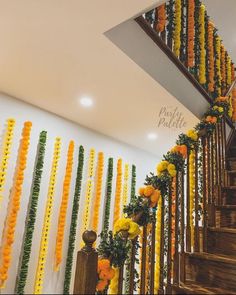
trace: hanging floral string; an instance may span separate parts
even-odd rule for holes
[[[123,204],[122,208],[123,207],[127,205],[128,197],[128,187],[129,171],[129,165],[127,164],[125,164],[124,173],[123,189]]]
[[[189,168],[190,186],[190,210],[189,214],[190,218],[190,222],[191,240],[191,245],[195,244],[194,243],[194,220],[193,216],[194,212],[194,207],[195,189],[195,151],[192,150],[190,153],[189,164]]]
[[[75,246],[77,223],[79,208],[80,197],[83,172],[84,162],[84,150],[83,146],[80,146],[79,149],[78,161],[77,172],[75,187],[73,203],[71,219],[70,230],[68,247],[67,254],[66,266],[65,270],[64,285],[63,294],[68,294],[70,293],[70,289],[72,270],[73,261]]]
[[[43,292],[44,271],[45,267],[46,259],[48,251],[48,245],[49,235],[51,224],[52,209],[54,201],[55,188],[56,184],[57,176],[58,164],[60,156],[61,150],[61,138],[57,137],[54,144],[53,158],[51,168],[49,184],[46,204],[42,231],[41,238],[39,254],[37,268],[35,279],[34,290],[34,294],[42,294]]]
[[[207,39],[208,44],[209,60],[209,65],[208,63],[209,71],[209,76],[208,91],[212,93],[213,91],[214,93],[214,86],[215,82],[214,77],[215,71],[214,66],[215,68],[214,61],[214,34],[213,36],[214,27],[213,23],[209,21],[208,24],[208,41]]]
[[[99,212],[101,204],[102,185],[103,174],[104,166],[104,154],[101,152],[99,152],[98,155],[98,161],[97,176],[95,192],[95,196],[93,209],[92,230],[96,232],[98,231],[99,216]]]
[[[155,267],[155,276],[154,289],[154,293],[157,294],[158,294],[160,278],[160,257],[161,253],[160,249],[161,241],[161,230],[162,204],[162,199],[161,194],[158,203],[156,214],[156,230],[155,237],[156,241],[155,248],[155,262],[156,260]]]
[[[25,122],[22,132],[22,137],[18,154],[18,158],[14,181],[11,193],[10,207],[8,213],[3,234],[3,241],[0,254],[1,259],[0,268],[0,288],[4,288],[5,283],[8,277],[8,273],[9,269],[12,259],[11,252],[12,254],[12,248],[15,238],[15,233],[18,213],[20,208],[20,202],[22,193],[22,189],[24,178],[24,172],[26,168],[27,159],[30,141],[30,136],[32,124],[31,122]]]
[[[222,77],[221,74],[221,41],[219,36],[217,34],[215,37],[215,49],[216,57],[215,55],[216,72],[216,88],[217,96],[221,96]]]
[[[195,1],[193,0],[189,0],[188,3],[188,23],[187,28],[188,44],[187,49],[188,53],[187,58],[187,66],[191,68],[194,67],[194,45],[195,27],[195,21],[194,17],[195,5]]]
[[[223,44],[221,44],[221,79],[222,77],[221,82],[222,91],[224,92],[226,88],[226,62],[225,64],[226,58],[226,52]]]
[[[199,28],[200,36],[199,40],[200,52],[200,56],[199,73],[199,80],[200,84],[205,84],[206,82],[206,57],[205,38],[205,7],[202,3],[200,7],[199,19],[199,23],[200,27]]]
[[[131,175],[132,173],[131,182],[131,193],[130,200],[132,201],[134,198],[136,194],[136,166],[134,165],[132,165],[132,170]]]
[[[228,89],[231,85],[233,81],[232,80],[232,76],[231,69],[232,71],[231,63],[231,59],[229,55],[227,55],[227,64],[226,68],[227,74],[227,87]]]
[[[199,0],[195,0],[195,8],[194,15],[195,23],[194,21],[195,26],[195,30],[194,47],[195,64],[194,67],[194,74],[197,80],[199,76],[200,52],[200,26],[199,19],[201,2]]]
[[[106,186],[106,194],[105,201],[103,226],[103,231],[108,232],[109,228],[110,212],[111,199],[112,189],[113,171],[113,158],[109,158],[108,163],[108,168]]]
[[[1,157],[0,166],[0,205],[3,198],[3,196],[1,195],[4,189],[4,188],[8,166],[12,144],[12,140],[14,132],[15,124],[15,120],[11,118],[7,120],[7,125],[5,133],[3,137],[3,144]]]
[[[174,0],[170,0],[168,4],[166,4],[167,16],[167,26],[166,24],[167,32],[167,44],[172,51],[172,45],[174,34],[174,20],[175,16],[174,7]]]
[[[182,8],[181,4],[181,0],[175,0],[175,9],[174,26],[174,51],[173,49],[174,54],[178,57],[180,56],[181,36],[181,12]]]
[[[114,207],[114,211],[113,226],[113,228],[115,224],[120,217],[120,211],[121,201],[121,197],[122,179],[122,159],[119,159],[117,163],[117,169],[116,186],[115,200]]]
[[[74,141],[70,141],[67,155],[67,159],[66,170],[63,185],[63,189],[61,203],[58,220],[55,251],[55,271],[58,271],[62,260],[63,244],[64,239],[64,235],[66,220],[67,210],[69,198],[71,180],[73,164],[74,145]]]
[[[166,5],[164,4],[156,8],[157,14],[157,19],[156,30],[159,32],[163,32],[165,29],[167,16],[166,15]]]
[[[22,254],[19,265],[16,286],[16,294],[25,294],[25,288],[28,272],[30,258],[31,254],[33,235],[35,227],[37,209],[40,190],[41,185],[41,181],[44,163],[45,151],[47,136],[47,131],[41,131],[39,138],[38,149],[35,164],[34,178],[33,179],[31,194],[29,201],[29,208],[27,213],[25,231],[23,242]]]

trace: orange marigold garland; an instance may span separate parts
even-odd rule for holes
[[[116,185],[115,200],[114,207],[114,211],[113,226],[113,228],[115,224],[120,217],[120,215],[121,207],[120,209],[121,204],[121,200],[122,182],[122,159],[119,159],[117,163],[117,170]]]
[[[25,122],[22,132],[22,137],[19,150],[18,156],[18,160],[16,168],[15,176],[10,198],[11,198],[10,203],[9,211],[6,220],[6,224],[4,229],[3,238],[3,244],[2,242],[0,257],[1,257],[0,270],[0,288],[4,288],[5,283],[8,277],[8,273],[12,258],[11,254],[12,252],[12,246],[14,242],[15,238],[15,234],[18,212],[20,208],[20,202],[22,193],[22,189],[24,178],[24,172],[26,168],[27,159],[30,141],[30,136],[32,124],[31,122]]]
[[[188,39],[187,54],[188,52],[187,61],[187,66],[191,68],[194,67],[194,47],[195,29],[195,20],[194,16],[195,8],[195,1],[193,0],[189,0],[188,3]]]
[[[98,161],[97,176],[95,192],[95,196],[93,210],[92,229],[93,231],[97,232],[98,228],[99,218],[99,211],[101,203],[102,184],[103,175],[104,165],[104,154],[101,152],[99,152],[98,155]]]
[[[163,32],[165,29],[167,17],[166,12],[166,5],[164,4],[156,8],[157,15],[157,19],[156,30],[159,32]]]
[[[200,84],[205,84],[206,82],[206,57],[205,38],[205,6],[202,4],[201,3],[199,14],[199,26],[200,24],[199,31],[199,41],[200,55],[199,74],[199,80]]]
[[[209,78],[208,89],[210,92],[214,92],[215,80],[214,78],[215,74],[214,56],[214,26],[212,22],[210,20],[208,23],[208,43],[209,61]]]
[[[110,260],[102,258],[98,260],[98,277],[99,279],[96,288],[98,292],[102,292],[108,287],[109,283],[114,277],[116,272],[115,273],[115,269],[112,268],[110,264]]]
[[[63,190],[61,203],[59,215],[58,220],[57,234],[56,238],[55,255],[55,271],[58,271],[61,263],[62,259],[63,244],[65,227],[66,221],[66,217],[68,204],[70,188],[72,172],[73,162],[74,145],[74,141],[70,141],[67,156],[67,160],[66,169],[63,186]]]

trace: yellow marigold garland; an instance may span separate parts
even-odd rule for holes
[[[209,78],[208,89],[210,92],[214,92],[215,81],[214,78],[215,71],[214,58],[214,34],[213,36],[214,30],[214,26],[212,22],[210,20],[208,23],[208,42],[209,60]]]
[[[114,271],[115,269],[115,274],[112,280],[111,281],[109,288],[109,294],[118,294],[118,289],[119,273],[119,268],[115,268]]]
[[[60,210],[58,219],[57,234],[56,238],[55,255],[55,271],[58,271],[62,260],[63,245],[64,235],[66,220],[67,209],[68,205],[70,188],[72,172],[73,164],[74,142],[75,141],[70,141],[67,155],[67,159],[66,170],[64,179],[62,196]]]
[[[104,154],[101,152],[99,152],[98,155],[98,161],[97,176],[95,192],[95,196],[93,209],[92,230],[96,232],[97,232],[98,228],[99,218],[99,211],[101,203],[102,184],[103,175],[104,165]]]
[[[235,78],[235,67],[234,63],[231,63],[231,81],[233,82]]]
[[[158,203],[158,205],[156,215],[156,230],[155,237],[156,235],[155,253],[156,254],[155,261],[156,261],[155,266],[155,274],[154,289],[154,293],[157,294],[158,294],[160,278],[160,256],[161,234],[161,227],[162,201],[162,197],[161,194]]]
[[[230,87],[232,83],[232,76],[231,69],[232,71],[231,62],[232,64],[230,56],[228,54],[227,59],[227,87]]]
[[[7,170],[8,168],[8,163],[10,155],[12,144],[13,132],[14,134],[15,120],[13,119],[8,119],[7,121],[7,125],[5,133],[3,139],[3,145],[1,158],[0,165],[0,205],[3,198],[3,196],[1,195],[4,189],[5,182]]]
[[[57,176],[58,166],[61,150],[61,140],[59,137],[55,139],[53,155],[53,159],[52,161],[50,177],[48,189],[47,200],[45,209],[43,225],[41,237],[40,247],[38,260],[37,269],[35,277],[34,290],[34,294],[42,294],[43,290],[44,272],[46,260],[48,249],[48,245],[49,235],[51,224],[52,209],[54,200],[55,189]]]
[[[221,41],[219,36],[216,36],[216,52],[215,63],[216,67],[217,81],[217,92],[218,96],[221,96],[222,77],[221,74]]]
[[[21,141],[18,155],[18,159],[13,186],[11,192],[11,197],[10,206],[6,220],[6,223],[3,234],[3,244],[2,242],[0,257],[1,257],[0,270],[0,288],[4,288],[5,283],[8,277],[8,271],[11,263],[12,257],[11,255],[12,251],[12,246],[14,242],[15,238],[15,234],[18,212],[20,208],[20,202],[22,193],[22,189],[24,178],[24,172],[26,168],[27,159],[30,141],[30,136],[32,124],[31,122],[25,122],[22,132],[22,137]]]
[[[173,48],[174,53],[178,58],[180,54],[181,38],[181,15],[182,7],[181,0],[176,0],[175,3],[175,10],[174,27],[174,50]]]
[[[125,164],[124,173],[124,177],[123,192],[123,207],[127,205],[128,197],[128,187],[129,171],[129,165],[127,164]]]
[[[226,52],[223,44],[221,44],[221,70],[222,86],[225,91],[226,81]]]
[[[188,29],[187,27],[188,33],[188,39],[187,54],[188,52],[187,61],[187,66],[191,68],[194,67],[194,45],[195,27],[195,20],[194,16],[195,6],[195,1],[193,0],[189,0],[188,3]]]
[[[189,214],[190,218],[191,239],[191,245],[195,244],[194,243],[194,220],[193,216],[194,212],[194,208],[195,190],[195,151],[191,151],[190,153],[189,164],[189,168],[190,186],[190,210]]]
[[[200,26],[199,30],[200,34],[199,38],[200,52],[200,56],[199,73],[199,81],[201,84],[205,84],[206,82],[206,57],[205,38],[205,6],[202,4],[201,3],[199,14],[199,22]]]
[[[114,215],[113,222],[113,226],[114,228],[115,224],[120,217],[121,205],[121,199],[122,181],[122,159],[119,159],[117,163],[117,169],[116,186],[115,198],[114,207]]]

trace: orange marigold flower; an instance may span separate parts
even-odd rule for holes
[[[98,262],[98,272],[103,271],[101,270],[106,270],[110,268],[110,260],[108,259],[99,259]]]
[[[105,289],[108,285],[108,281],[106,280],[100,280],[97,285],[96,287],[97,291],[101,292],[105,290]]]
[[[150,197],[153,193],[155,189],[154,188],[152,185],[149,185],[145,187],[144,194],[146,197]]]

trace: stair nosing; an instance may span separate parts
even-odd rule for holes
[[[190,257],[202,259],[219,262],[227,264],[232,264],[236,266],[236,257],[233,258],[229,256],[218,255],[205,252],[193,252],[195,253],[186,252],[185,254]]]
[[[219,205],[215,206],[216,209],[219,210],[236,210],[236,205]]]
[[[220,227],[208,227],[208,231],[209,230],[213,232],[217,232],[228,233],[236,234],[236,228]]]

